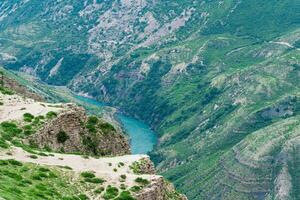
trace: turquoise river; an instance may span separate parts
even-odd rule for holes
[[[157,142],[157,136],[155,132],[151,130],[149,126],[142,122],[138,120],[128,116],[118,113],[117,116],[118,121],[122,124],[123,127],[126,131],[130,138],[130,141],[132,154],[145,154],[153,149],[154,146]],[[105,104],[92,99],[80,96],[75,96],[78,100],[82,101],[85,103],[96,106],[101,107],[105,106]]]

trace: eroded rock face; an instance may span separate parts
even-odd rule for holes
[[[152,182],[148,187],[144,188],[141,192],[136,195],[137,200],[187,200],[187,197],[183,195],[176,192],[172,184],[165,181],[163,177],[161,177],[157,179],[152,181]]]
[[[37,134],[30,139],[35,143],[41,148],[49,148],[55,151],[59,151],[71,153],[72,152],[78,152],[87,154],[100,155],[122,155],[130,153],[130,147],[128,141],[125,136],[115,130],[112,130],[105,132],[101,129],[97,129],[96,132],[90,133],[86,126],[88,118],[83,108],[76,106],[72,104],[65,104],[66,110],[59,113],[57,117],[49,121],[39,130]],[[106,123],[101,121],[100,123]]]
[[[25,97],[33,99],[37,101],[43,101],[44,99],[44,98],[37,94],[31,91],[26,87],[20,84],[16,81],[8,78],[4,76],[3,78],[4,86],[5,87],[9,88],[9,89],[13,90],[17,93]],[[0,77],[1,79],[1,75]]]

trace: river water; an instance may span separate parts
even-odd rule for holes
[[[118,121],[120,122],[128,134],[130,138],[130,142],[132,154],[145,154],[153,149],[154,146],[157,142],[157,136],[155,132],[151,130],[149,126],[142,122],[129,116],[124,115],[118,112],[117,117]],[[80,96],[75,96],[76,98],[77,99],[87,104],[89,104],[95,106],[101,107],[105,106],[105,104],[92,99]]]

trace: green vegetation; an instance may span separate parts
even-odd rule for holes
[[[27,122],[33,122],[31,121],[35,118],[34,117],[33,115],[29,113],[25,113],[23,116],[24,121]]]
[[[119,168],[124,166],[126,165],[122,162],[119,162],[118,165]]]
[[[99,187],[101,188],[96,188],[98,189],[94,190],[94,193],[99,194],[100,194],[105,190],[104,187]]]
[[[44,199],[81,199],[80,195],[78,196],[79,191],[77,189],[69,177],[71,175],[65,174],[63,176],[63,172],[57,169],[53,168],[40,167],[36,165],[32,164],[23,164],[17,161],[13,160],[0,160],[0,177],[1,175],[0,184],[0,197],[6,199],[22,200],[31,199],[41,200]]]
[[[81,175],[82,177],[87,178],[94,178],[95,176],[95,174],[91,172],[82,172]]]
[[[121,175],[120,176],[121,179],[126,179],[126,175],[123,174]]]
[[[135,199],[131,194],[129,191],[122,191],[118,197],[114,199],[117,200],[135,200]]]
[[[113,187],[109,185],[106,189],[105,192],[102,197],[106,200],[112,199],[116,198],[119,194],[119,192],[118,188],[114,187]]]
[[[69,135],[65,132],[63,131],[61,131],[56,135],[57,139],[58,142],[63,144],[64,143],[69,139]]]
[[[15,94],[11,89],[4,87],[0,86],[0,92],[5,95],[11,95]]]
[[[133,173],[138,174],[142,174],[143,172],[142,168],[143,166],[147,166],[147,161],[143,159],[136,161],[132,163],[129,167],[133,172]]]
[[[1,123],[0,126],[0,136],[1,140],[0,144],[3,148],[7,148],[7,144],[6,141],[10,142],[16,146],[21,147],[27,151],[31,153],[35,152],[31,149],[36,149],[37,145],[32,142],[32,140],[29,140],[29,145],[23,143],[22,139],[27,138],[32,135],[35,134],[38,129],[44,124],[44,119],[46,119],[42,116],[40,116],[36,117],[29,113],[26,113],[23,115],[24,123],[20,123],[13,121],[6,121]]]
[[[151,182],[146,179],[139,177],[135,179],[135,182],[144,186],[149,185],[147,184],[151,184],[149,183]]]
[[[293,139],[298,137],[299,103],[300,94],[299,71],[299,37],[300,7],[299,0],[279,1],[273,0],[229,1],[165,1],[159,0],[154,3],[147,3],[142,9],[134,4],[125,9],[114,1],[107,2],[96,12],[86,13],[80,16],[70,12],[63,17],[56,20],[52,20],[57,12],[50,12],[71,5],[75,11],[86,10],[87,6],[78,1],[59,1],[51,3],[47,0],[37,6],[34,0],[23,4],[6,0],[3,8],[4,16],[0,31],[1,45],[0,50],[7,55],[7,61],[2,61],[8,68],[18,70],[26,66],[40,66],[34,71],[40,79],[48,83],[58,85],[67,85],[76,92],[84,92],[98,99],[120,107],[126,112],[150,124],[163,139],[150,155],[164,176],[174,183],[179,190],[187,195],[189,199],[247,199],[275,198],[278,178],[282,169],[277,166],[277,161],[285,155],[289,158],[288,163],[284,163],[291,176],[291,190],[288,199],[297,198],[298,156],[292,149],[298,149],[298,142]],[[92,118],[86,125],[91,134],[83,139],[83,143],[98,155],[93,134],[109,134],[114,128]],[[102,34],[97,34],[98,20],[103,13],[117,13],[107,17],[107,23],[120,20],[117,16],[123,16],[123,11],[128,17],[125,26],[130,28],[122,32],[123,23],[119,23],[108,31],[99,30]],[[140,22],[146,13],[154,17],[151,21],[161,25],[148,35],[146,34],[147,21]],[[1,133],[2,139],[1,145],[6,146],[5,138],[11,139],[23,133]],[[50,70],[60,61],[61,65],[57,73],[49,78]],[[141,167],[138,163],[130,167],[135,173],[140,174]],[[98,55],[105,52],[111,59],[100,59]],[[91,34],[97,35],[92,44],[85,43],[91,39]],[[41,63],[45,56],[49,54],[47,62]],[[50,88],[40,90],[49,94]],[[180,28],[170,27],[174,25],[183,24]],[[75,45],[77,51],[69,51]],[[278,130],[282,130],[283,135],[278,135]],[[0,91],[8,92],[2,87]],[[159,27],[167,27],[165,31]],[[109,71],[105,66],[111,66]]]
[[[52,119],[56,117],[57,117],[57,113],[53,111],[51,111],[47,113],[46,116],[48,119]]]
[[[141,186],[134,186],[130,188],[130,192],[131,191],[136,193],[138,192],[143,188]]]

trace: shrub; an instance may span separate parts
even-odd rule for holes
[[[88,124],[87,123],[86,128],[87,128],[89,132],[94,133],[98,132],[97,131],[97,130],[94,125]]]
[[[13,137],[22,133],[22,130],[18,128],[18,127],[15,123],[11,122],[2,122],[0,126],[3,131],[4,131],[3,135],[3,139],[7,140],[11,140]]]
[[[22,163],[18,161],[13,159],[8,159],[10,160],[7,160],[9,164],[17,166],[22,166],[23,164]]]
[[[57,113],[53,111],[51,111],[47,113],[46,116],[48,119],[52,119],[56,117],[57,117]]]
[[[85,178],[85,182],[88,182],[97,184],[101,184],[106,181],[102,180],[104,179],[99,178]]]
[[[118,165],[118,167],[121,167],[125,165],[123,162],[119,162]]]
[[[39,157],[35,155],[30,155],[29,157],[33,159],[37,159]]]
[[[81,200],[88,200],[89,199],[85,194],[81,194],[77,197]]]
[[[64,132],[65,131],[61,131],[56,135],[58,143],[64,143],[69,139],[69,135]]]
[[[126,175],[123,174],[119,177],[122,179],[126,179]]]
[[[87,124],[95,126],[98,122],[99,121],[97,117],[95,116],[89,116],[87,123]]]
[[[9,145],[4,139],[0,138],[0,148],[6,149],[9,148]]]
[[[94,178],[95,177],[94,173],[90,172],[82,172],[81,175],[82,177],[87,178]]]
[[[117,200],[135,200],[135,199],[131,194],[129,191],[122,191],[118,197],[114,199]]]
[[[66,166],[58,166],[61,168],[65,169],[72,170],[72,167]]]
[[[15,92],[7,88],[0,86],[0,92],[5,95],[13,95],[14,93]]]
[[[25,130],[32,130],[32,126],[30,125],[26,125],[22,128]]]
[[[150,182],[146,179],[144,179],[140,177],[139,177],[135,179],[135,182],[140,183],[138,184],[144,185],[144,186],[149,184]]]
[[[26,122],[33,122],[31,121],[35,118],[34,117],[33,115],[29,113],[25,113],[24,115],[23,113],[23,120]]]
[[[99,188],[95,190],[94,189],[94,193],[99,194],[101,194],[105,189],[102,187]]]
[[[119,193],[118,188],[114,187],[113,187],[109,185],[110,186],[107,186],[106,190],[103,196],[103,197],[105,200],[112,199],[113,199],[118,196]]]
[[[39,117],[35,117],[41,120],[45,119],[46,118],[42,115],[37,116]]]
[[[142,188],[139,186],[134,186],[130,188],[130,191],[135,192],[139,192]]]
[[[49,172],[50,170],[46,168],[42,167],[41,166],[38,170],[42,172]]]
[[[98,126],[103,130],[104,133],[109,133],[111,131],[117,131],[115,129],[111,124],[107,123],[103,123]]]
[[[6,160],[0,160],[0,166],[8,165],[10,163]]]
[[[121,184],[120,187],[120,189],[124,190],[128,187],[124,184]]]

